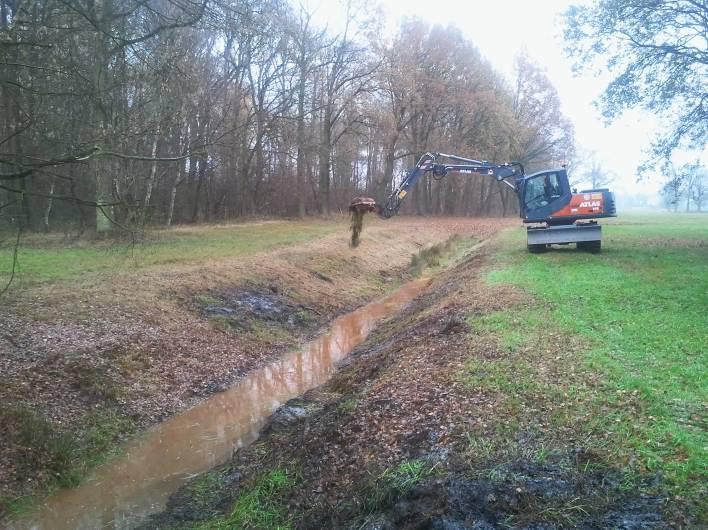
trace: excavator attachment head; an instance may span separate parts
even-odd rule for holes
[[[359,212],[364,213],[377,211],[376,201],[374,199],[367,197],[358,197],[351,200],[349,208],[349,212]]]
[[[351,222],[350,229],[352,233],[350,244],[353,247],[357,247],[360,242],[360,235],[363,229],[363,218],[366,213],[376,211],[377,209],[376,201],[374,199],[366,197],[357,197],[352,200],[349,207],[349,211],[351,212]]]

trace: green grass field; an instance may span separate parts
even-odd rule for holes
[[[568,247],[537,255],[526,254],[523,231],[508,231],[501,237],[495,270],[489,276],[490,283],[512,283],[533,294],[538,308],[506,311],[487,318],[486,327],[499,333],[508,347],[535,341],[543,349],[543,335],[554,329],[580,341],[579,370],[591,377],[599,376],[599,380],[583,390],[569,374],[571,391],[585,396],[576,399],[565,419],[596,442],[601,438],[606,454],[612,454],[630,470],[660,474],[676,492],[700,500],[708,477],[708,296],[708,216],[702,215],[624,216],[605,225],[603,251],[598,255],[587,254]],[[502,391],[513,390],[530,395],[536,390],[532,365],[528,382],[518,363],[512,363],[514,369],[496,375]],[[565,385],[561,392],[569,393]]]
[[[52,238],[33,236],[25,238],[19,250],[17,275],[24,285],[79,276],[90,273],[119,269],[187,263],[252,254],[261,251],[312,240],[344,228],[344,223],[332,222],[288,222],[284,221],[259,224],[241,224],[200,226],[151,232],[146,240],[135,244],[123,240],[116,242],[84,242],[65,244]],[[7,239],[0,246],[0,285],[6,283],[12,267],[13,240]]]

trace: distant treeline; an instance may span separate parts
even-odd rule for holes
[[[344,210],[352,196],[365,194],[381,198],[421,154],[429,150],[456,153],[492,161],[521,160],[530,169],[559,164],[573,155],[573,129],[560,112],[558,96],[544,71],[520,55],[514,80],[503,79],[456,28],[431,27],[421,20],[406,20],[394,36],[386,35],[376,14],[349,2],[347,25],[337,33],[316,27],[310,13],[283,0],[109,0],[78,2],[47,0],[0,0],[0,223],[36,231],[72,227],[88,230],[224,220],[252,214],[295,216]],[[517,207],[513,193],[486,177],[453,176],[440,181],[422,180],[405,206],[409,213],[468,215],[511,215]]]

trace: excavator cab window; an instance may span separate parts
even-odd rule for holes
[[[527,180],[524,189],[524,205],[527,210],[535,210],[546,206],[556,199],[560,197],[563,193],[559,178],[557,172],[551,172],[538,175]]]

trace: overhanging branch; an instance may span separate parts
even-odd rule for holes
[[[85,161],[93,158],[104,157],[113,157],[121,159],[154,162],[174,162],[197,156],[202,157],[207,156],[207,151],[202,149],[178,156],[174,157],[158,157],[135,155],[103,150],[97,146],[89,150],[82,152],[75,155],[28,164],[22,164],[12,161],[4,160],[0,159],[0,162],[19,168],[18,171],[11,173],[0,173],[0,181],[7,181],[23,179],[44,168],[65,165]]]

